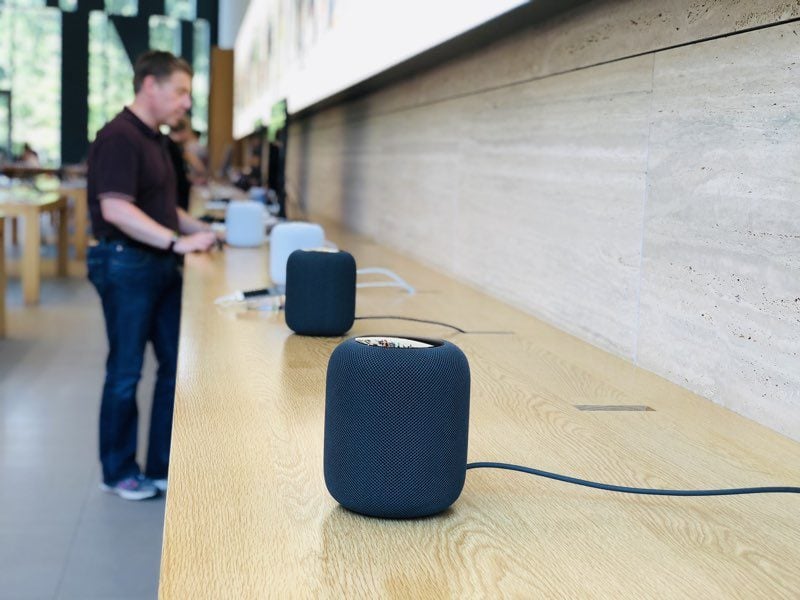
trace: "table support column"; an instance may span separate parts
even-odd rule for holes
[[[22,264],[21,275],[24,301],[26,305],[33,305],[38,304],[40,295],[40,283],[41,261],[39,243],[40,245],[40,224],[39,211],[32,207],[24,212],[24,243],[22,255]]]
[[[58,222],[57,257],[57,274],[60,276],[66,276],[68,273],[67,267],[68,263],[68,206],[66,197],[62,196],[62,201],[58,209]]]
[[[87,237],[88,221],[88,201],[86,188],[78,188],[73,191],[75,218],[75,227],[74,242],[77,259],[81,260],[85,259],[88,243]]]

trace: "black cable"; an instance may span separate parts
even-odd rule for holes
[[[391,315],[377,315],[375,316],[365,316],[355,317],[356,320],[376,319],[397,320],[401,320],[424,323],[438,325],[452,329],[463,334],[511,334],[514,332],[504,331],[466,331],[454,325],[442,322],[417,318]]]
[[[637,494],[669,496],[706,496],[737,495],[763,493],[800,493],[800,487],[791,487],[787,486],[704,490],[674,490],[643,488],[635,488],[612,485],[588,481],[512,464],[491,462],[477,462],[467,464],[466,469],[483,468],[491,468],[512,470],[535,475],[573,484],[610,491]]]
[[[460,333],[467,333],[466,331],[456,326],[441,322],[430,320],[408,317],[387,315],[385,316],[363,316],[355,317],[356,320],[378,319],[397,320],[403,320],[431,324],[440,325],[454,330]]]
[[[256,297],[265,296],[273,296],[280,295],[279,289],[275,288],[259,288],[261,289],[246,290],[242,292],[242,296],[246,299],[251,299]]]

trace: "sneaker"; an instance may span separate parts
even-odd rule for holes
[[[158,489],[151,480],[141,475],[126,478],[111,486],[104,483],[100,483],[100,489],[106,492],[115,494],[126,500],[144,500],[158,495]]]
[[[160,478],[151,480],[154,485],[160,492],[165,493],[167,490],[167,478]]]

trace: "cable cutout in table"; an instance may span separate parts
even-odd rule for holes
[[[372,316],[356,316],[354,320],[401,320],[415,322],[438,325],[452,329],[461,334],[488,334],[511,335],[514,333],[510,331],[468,331],[454,325],[438,321],[418,318],[393,315],[374,315]]]
[[[800,493],[800,487],[782,486],[722,489],[700,490],[676,490],[645,488],[638,488],[613,485],[589,481],[513,464],[493,462],[476,462],[467,464],[466,469],[487,468],[511,470],[577,485],[615,492],[635,494],[667,496],[708,496],[739,495],[763,493]]]

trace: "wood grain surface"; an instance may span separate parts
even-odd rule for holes
[[[645,497],[599,491],[506,471],[470,470],[460,499],[446,513],[426,519],[397,521],[366,518],[343,510],[327,493],[322,474],[325,372],[329,355],[342,339],[293,336],[280,312],[215,307],[213,299],[236,290],[268,285],[268,250],[228,249],[221,253],[187,257],[175,413],[160,585],[160,598],[406,598],[522,597],[541,598],[793,598],[800,588],[800,496],[762,495],[705,498]],[[444,337],[460,346],[469,359],[472,375],[469,459],[511,462],[618,485],[691,488],[800,485],[800,444],[778,434],[372,242],[325,224],[328,237],[356,256],[359,267],[378,266],[392,269],[419,290],[414,296],[393,288],[359,289],[356,315],[396,314],[445,321],[467,330],[510,331],[514,334],[460,334],[440,326],[398,321],[358,321],[348,335],[395,333]],[[624,405],[649,406],[653,411],[580,411],[575,405]]]

